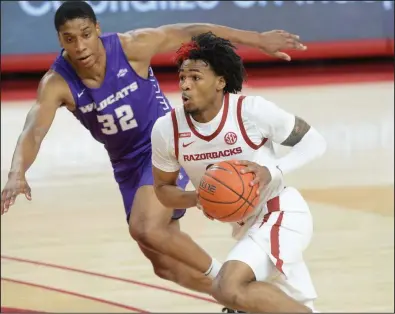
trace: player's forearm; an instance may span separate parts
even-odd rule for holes
[[[305,165],[319,157],[325,153],[326,149],[326,142],[323,136],[314,128],[310,127],[309,131],[304,135],[300,142],[291,148],[290,152],[278,160],[276,164],[278,169],[284,174],[291,172]],[[276,171],[274,169],[269,169],[271,173]]]
[[[17,175],[24,176],[26,172],[30,167],[32,165],[38,154],[41,142],[40,140],[36,139],[33,133],[28,131],[23,131],[19,138],[15,149],[9,174],[12,175]]]
[[[181,44],[190,41],[192,37],[207,32],[211,32],[220,37],[230,40],[234,44],[240,44],[259,48],[262,44],[261,34],[257,32],[241,30],[219,25],[204,23],[198,23],[188,24],[180,23],[178,24],[166,25],[161,27],[167,34],[167,39],[165,44],[167,48],[166,50],[174,50],[179,48]]]
[[[228,40],[235,44],[240,44],[254,47],[258,47],[261,43],[262,39],[260,33],[253,31],[247,31],[214,24],[197,24],[185,24],[184,30],[192,37],[203,33],[211,31],[213,33],[217,36]]]
[[[192,191],[184,191],[178,187],[173,185],[163,185],[159,186],[155,186],[155,191],[158,198],[161,203],[165,206],[169,208],[188,208],[196,206],[197,202],[197,197],[196,192]]]

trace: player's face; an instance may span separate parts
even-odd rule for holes
[[[78,18],[73,20],[68,21],[60,27],[58,35],[61,46],[64,48],[71,60],[80,66],[88,68],[94,65],[98,57],[100,42],[100,28],[98,24],[95,24],[89,19]]]
[[[184,61],[179,70],[179,84],[182,94],[182,98],[185,111],[191,114],[197,113],[204,110],[215,102],[217,98],[222,96],[224,87],[226,85],[223,77],[217,76],[207,63],[201,60],[188,60],[190,59]]]

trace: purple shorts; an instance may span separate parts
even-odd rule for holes
[[[130,171],[128,175],[123,174],[121,180],[117,175],[116,177],[123,200],[125,212],[127,217],[127,221],[129,221],[130,216],[134,198],[137,191],[141,186],[150,185],[152,186],[154,182],[153,178],[152,169],[151,157],[146,159],[140,166]],[[179,177],[176,184],[184,190],[189,181],[189,177],[188,177],[183,169],[180,169]],[[175,209],[172,219],[179,219],[185,215],[186,209]]]

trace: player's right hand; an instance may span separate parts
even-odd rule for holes
[[[25,176],[20,175],[16,174],[10,174],[7,182],[2,192],[1,197],[1,216],[8,211],[10,206],[12,206],[15,202],[16,197],[20,194],[24,194],[26,198],[30,201],[32,199],[31,194],[31,189],[26,180]]]
[[[200,204],[199,199],[199,193],[200,192],[196,191],[197,197],[197,202],[196,207],[203,212],[203,213],[208,219],[213,220],[215,219],[207,214],[206,213],[202,205]]]

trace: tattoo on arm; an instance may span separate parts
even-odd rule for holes
[[[296,116],[295,119],[295,124],[293,129],[291,133],[288,137],[281,145],[287,146],[291,146],[292,147],[299,143],[304,136],[309,130],[310,129],[310,125],[302,119]]]

